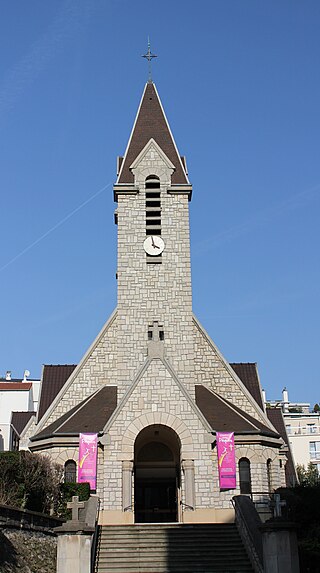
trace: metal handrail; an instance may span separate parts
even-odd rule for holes
[[[180,505],[193,511],[196,509],[192,506],[183,502],[182,501],[181,499],[180,501]]]
[[[235,515],[236,515],[240,516],[241,522],[245,529],[246,533],[250,540],[253,550],[250,555],[252,561],[254,561],[253,565],[256,571],[263,572],[263,564],[262,564],[256,548],[256,545],[253,538],[250,530],[248,527],[242,511],[239,505],[235,506],[237,505],[232,497],[231,502],[235,511]]]
[[[95,565],[96,559],[98,540],[99,532],[99,527],[98,522],[100,507],[100,498],[98,499],[97,514],[96,512],[95,528],[92,540],[91,549],[91,562],[90,567],[91,573],[94,573],[95,569]]]
[[[128,506],[123,509],[124,512],[128,511],[134,508],[134,504],[132,504]]]

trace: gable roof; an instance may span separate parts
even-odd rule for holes
[[[120,172],[118,178],[117,183],[133,184],[134,180],[130,167],[134,161],[147,144],[150,139],[154,139],[174,166],[175,170],[171,179],[173,184],[185,184],[189,183],[185,168],[185,164],[180,157],[166,117],[158,94],[154,83],[148,82],[145,87],[138,111],[124,157],[121,163]]]
[[[212,427],[212,431],[224,431],[235,432],[235,434],[241,434],[245,433],[254,434],[262,434],[276,438],[279,438],[278,434],[262,423],[228,401],[220,396],[212,390],[208,390],[204,385],[196,385],[195,389],[196,403],[199,408]]]
[[[32,387],[32,383],[30,382],[0,382],[0,391],[8,391],[6,390],[13,391],[29,391]]]
[[[35,442],[42,439],[50,436],[69,435],[77,435],[82,432],[89,433],[98,433],[102,431],[104,426],[111,416],[117,405],[117,387],[113,386],[105,386],[84,400],[31,438],[31,442]]]
[[[190,395],[185,385],[181,381],[168,360],[165,357],[159,358],[160,360],[170,376],[179,389],[182,395],[189,405],[191,410],[194,412],[201,422],[206,430],[210,432],[210,425],[200,409],[196,405],[194,400]],[[127,403],[130,397],[134,392],[150,366],[153,360],[148,357],[140,367],[126,392],[122,397],[117,408],[112,415],[104,428],[105,434],[109,429],[110,427]]]
[[[280,435],[287,446],[287,450],[286,454],[287,458],[287,462],[285,466],[286,484],[289,487],[291,487],[297,483],[297,476],[294,463],[289,441],[282,412],[281,407],[275,408],[271,408],[267,407],[266,412],[269,419]]]
[[[31,417],[35,416],[37,412],[31,411],[12,411],[11,423],[17,433],[20,435],[29,421]]]
[[[38,412],[38,422],[39,422],[48,409],[51,404],[69,377],[76,367],[76,365],[44,365],[43,370],[40,396]]]
[[[259,378],[256,363],[230,363],[230,365],[244,384],[252,396],[263,411],[264,411],[264,407],[262,397]]]

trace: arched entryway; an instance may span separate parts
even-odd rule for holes
[[[152,425],[143,429],[138,435],[135,442],[134,471],[134,497],[135,523],[170,522],[178,522],[178,512],[180,496],[180,441],[176,433],[170,428],[163,425]]]

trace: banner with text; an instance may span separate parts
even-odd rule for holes
[[[90,483],[90,489],[96,490],[97,462],[97,434],[89,434],[81,433],[79,436],[79,456],[78,479],[78,483],[86,482]]]
[[[218,460],[219,478],[220,489],[236,489],[236,468],[234,444],[234,432],[216,432]]]

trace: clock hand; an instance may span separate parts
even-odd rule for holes
[[[151,236],[152,240],[152,244],[153,248],[161,249],[159,248],[161,247],[155,244],[153,236]]]

